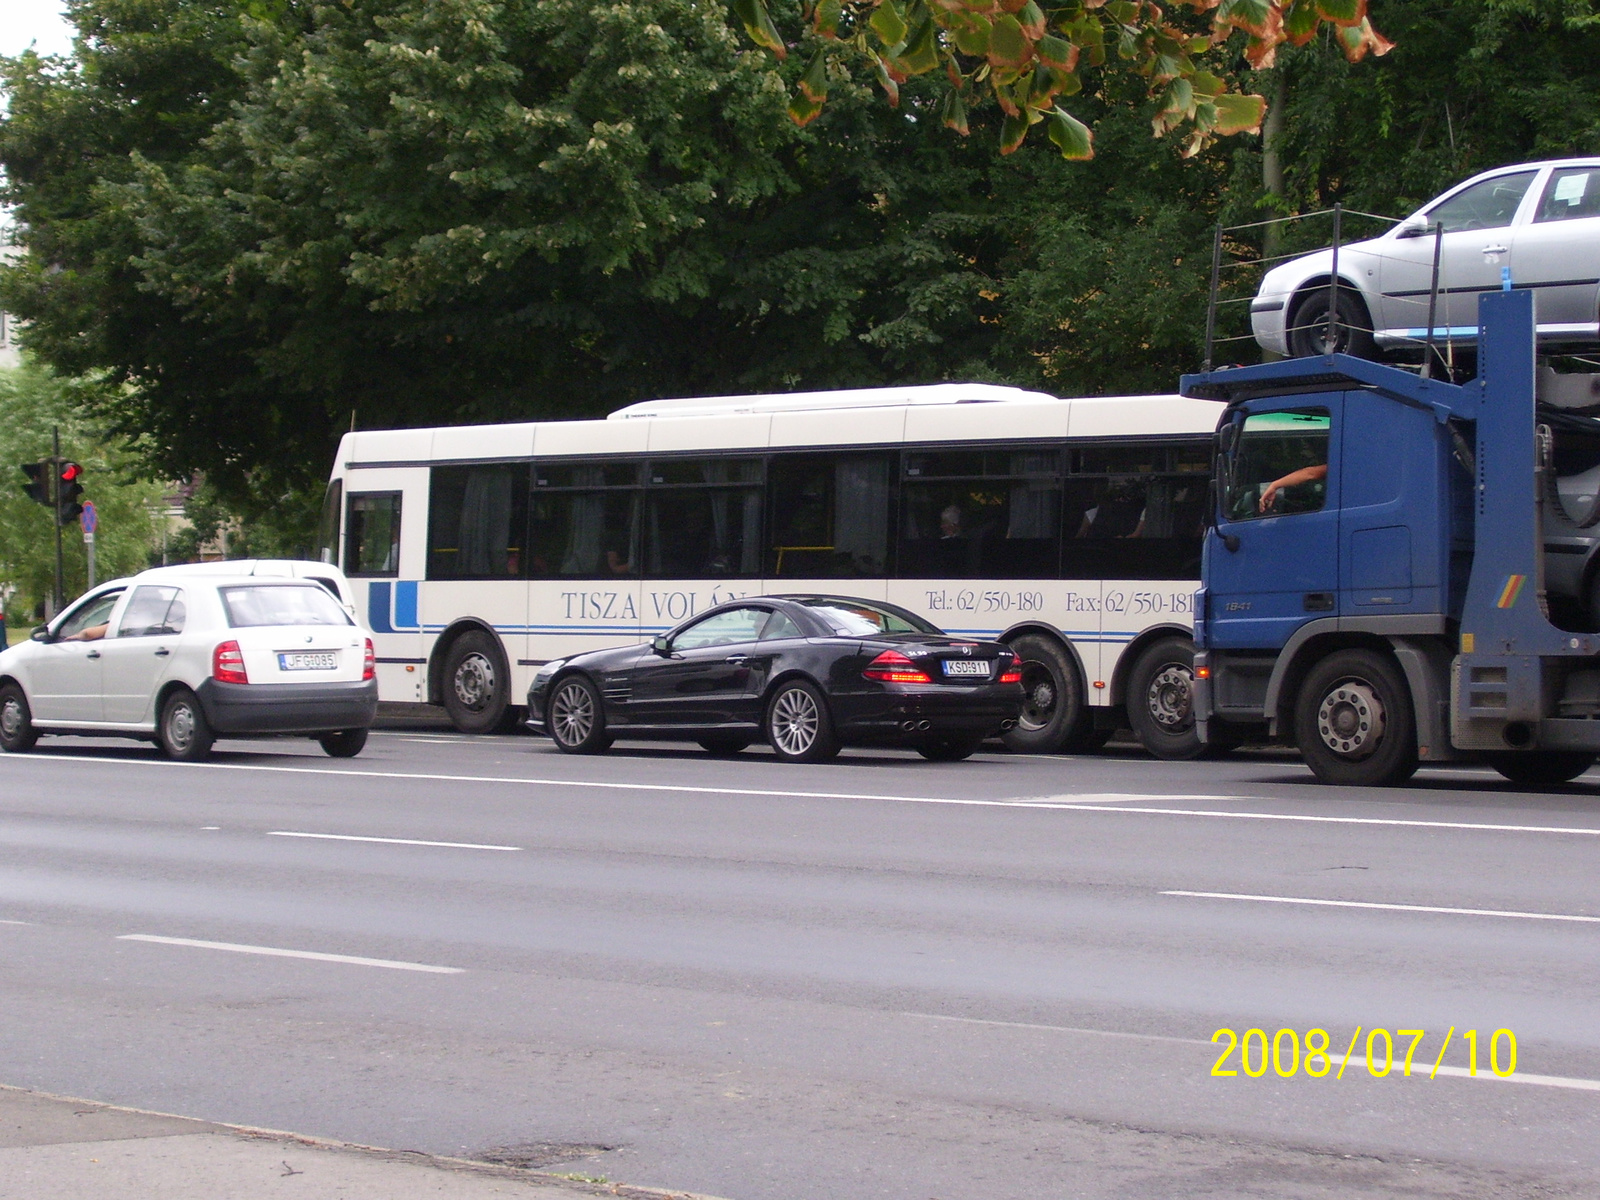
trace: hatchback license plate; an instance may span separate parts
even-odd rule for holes
[[[332,670],[337,668],[337,652],[285,652],[278,655],[280,670],[287,671],[310,670]]]
[[[975,660],[946,660],[942,663],[945,676],[970,676],[987,678],[991,673],[990,665],[987,661]]]

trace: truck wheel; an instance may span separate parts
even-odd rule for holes
[[[1193,645],[1187,638],[1169,637],[1153,643],[1140,654],[1129,675],[1126,706],[1130,724],[1141,745],[1159,760],[1184,760],[1199,757],[1206,751],[1195,728],[1193,709]]]
[[[1572,781],[1587,771],[1595,763],[1595,755],[1582,752],[1533,751],[1490,754],[1488,762],[1506,779],[1515,783],[1539,785],[1554,785]]]
[[[450,721],[458,731],[470,734],[494,733],[506,719],[509,706],[508,670],[496,640],[480,629],[462,634],[452,643],[444,658],[443,703]]]
[[[1329,655],[1311,670],[1300,689],[1295,715],[1295,740],[1308,766],[1323,783],[1358,786],[1387,786],[1402,783],[1416,771],[1418,754],[1410,694],[1397,663],[1371,650],[1342,650]]]
[[[1342,282],[1337,295],[1333,336],[1330,344],[1327,327],[1328,305],[1328,289],[1324,285],[1303,299],[1294,311],[1288,337],[1291,357],[1309,357],[1335,353],[1344,353],[1367,359],[1376,359],[1378,355],[1370,321],[1361,302]]]
[[[1098,731],[1094,728],[1082,678],[1066,650],[1053,639],[1037,635],[1023,635],[1010,644],[1022,675],[1024,706],[1016,725],[1002,736],[1009,750],[1027,753],[1084,753],[1096,751],[1110,738],[1110,731]]]

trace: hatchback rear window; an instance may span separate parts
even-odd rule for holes
[[[324,588],[313,584],[302,586],[235,586],[220,589],[230,626],[234,628],[268,626],[326,625],[348,625],[352,623],[346,613]]]

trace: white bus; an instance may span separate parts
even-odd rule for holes
[[[980,383],[832,392],[651,401],[593,420],[351,432],[341,440],[325,506],[323,558],[344,568],[375,638],[381,699],[442,704],[458,729],[473,733],[508,727],[539,665],[584,650],[648,639],[714,603],[746,595],[817,592],[886,600],[919,613],[949,632],[1007,641],[1021,657],[1029,706],[1007,740],[1015,750],[1055,752],[1096,749],[1118,728],[1130,727],[1160,757],[1186,757],[1198,751],[1188,709],[1192,596],[1197,586],[1216,404],[1177,396],[1060,398]]]

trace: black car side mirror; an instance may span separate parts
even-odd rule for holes
[[[652,640],[651,645],[652,651],[656,654],[662,656],[667,656],[671,654],[671,649],[669,639],[664,635],[658,635]]]
[[[34,628],[30,636],[32,641],[45,642],[51,641],[48,626],[41,625]]]

